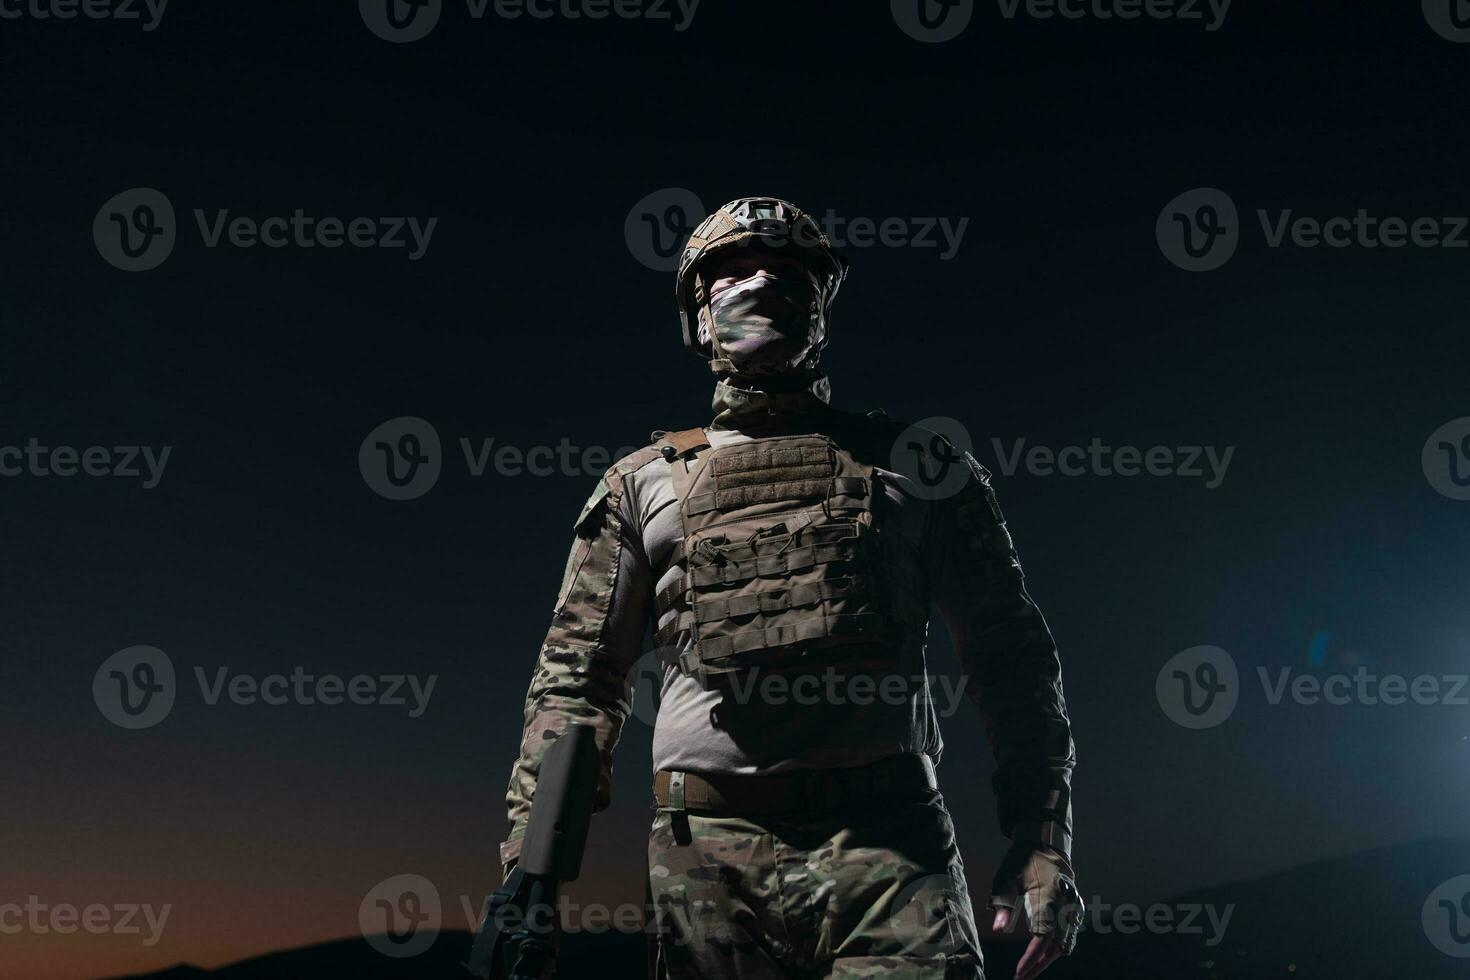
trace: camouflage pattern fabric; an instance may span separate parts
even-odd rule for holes
[[[594,809],[605,809],[610,803],[612,753],[631,708],[628,674],[639,649],[609,649],[605,637],[621,555],[622,522],[617,509],[626,476],[660,456],[650,445],[616,462],[599,482],[576,520],[574,541],[566,565],[550,628],[541,649],[526,699],[521,747],[507,793],[508,814],[513,828],[500,849],[501,864],[511,864],[520,853],[540,765],[547,748],[572,722],[593,725],[603,764]]]
[[[918,960],[888,922],[896,895],[925,878],[930,891],[953,890],[947,855],[920,856],[926,847],[954,848],[947,815],[941,835],[917,821],[871,830],[894,807],[852,807],[833,821],[757,828],[756,836],[655,862],[674,883],[689,873],[700,886],[684,920],[688,942],[663,942],[668,976],[720,976],[693,961],[705,933],[750,964],[740,976],[864,976],[847,970],[890,958],[905,965],[868,972],[891,976],[968,976],[963,952],[943,952],[940,973],[923,937]],[[1070,781],[1075,758],[1056,647],[1044,618],[1028,593],[1016,548],[987,471],[968,454],[959,454],[972,477],[954,496],[931,502],[894,492],[882,518],[889,537],[924,559],[919,581],[946,624],[997,763],[993,779],[1001,831],[1021,845],[1052,848],[1065,862],[1071,855]],[[613,747],[631,711],[628,684],[658,585],[653,571],[680,539],[669,463],[650,445],[610,467],[578,516],[560,595],[526,696],[524,733],[506,797],[513,829],[501,848],[502,862],[517,858],[545,747],[574,721],[593,725],[603,758],[598,809],[607,805]],[[897,704],[822,703],[797,709],[751,701],[716,724],[711,693],[686,685],[676,669],[666,666],[655,741],[655,767],[714,773],[755,773],[864,765],[898,751],[940,756],[937,720],[925,685]],[[807,392],[740,390],[717,384],[711,441],[717,446],[783,432],[845,432],[868,426],[877,445],[890,445],[906,427],[895,421],[848,416],[827,408],[824,379]],[[1021,884],[1027,910],[1066,909],[1073,901],[1061,886],[1074,878],[1035,867]],[[852,856],[874,874],[891,865],[898,893],[887,878],[862,882],[831,872],[832,855]],[[701,847],[710,830],[737,826],[690,814],[683,847]],[[675,928],[678,904],[690,896],[655,880],[665,921]],[[714,883],[733,890],[726,904],[717,903]],[[731,917],[723,934],[706,909]],[[682,731],[667,720],[710,719]],[[773,911],[760,911],[762,893],[778,898]],[[1030,926],[1040,934],[1050,926],[1042,914]],[[942,916],[963,923],[970,919],[967,896],[963,914]],[[922,645],[912,652],[922,669]],[[884,470],[884,484],[901,478]]]
[[[938,606],[965,670],[974,681],[966,690],[978,708],[997,766],[992,778],[1002,832],[1014,840],[1048,844],[1070,858],[1072,821],[1070,786],[1076,753],[1063,691],[1059,658],[1048,624],[1026,589],[1024,572],[988,470],[966,452],[964,459],[974,476],[955,497],[941,520],[940,537],[952,549],[951,574],[934,586]]]
[[[712,290],[708,309],[712,331],[701,316],[700,333],[702,339],[711,338],[714,349],[739,375],[750,376],[791,373],[810,363],[814,352],[824,344],[826,326],[823,321],[820,290],[809,276],[758,274],[721,289]]]
[[[658,811],[652,827],[649,850],[654,975],[661,980],[805,980],[810,977],[837,980],[984,980],[972,906],[950,816],[939,793],[931,790],[816,819],[751,819],[668,809]]]

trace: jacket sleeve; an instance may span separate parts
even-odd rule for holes
[[[1060,663],[1054,640],[1039,608],[1026,592],[1021,564],[988,471],[968,453],[964,457],[972,476],[958,494],[936,503],[937,578],[934,597],[953,641],[966,681],[967,696],[977,705],[997,765],[993,779],[1002,831],[1013,840],[1046,843],[1070,858],[1072,832],[1070,790],[1076,754],[1062,687]]]
[[[576,521],[574,538],[548,633],[542,645],[525,701],[523,735],[507,792],[507,808],[512,830],[500,849],[502,865],[518,859],[545,748],[574,722],[594,726],[602,763],[594,809],[603,810],[610,804],[612,753],[631,708],[628,675],[639,656],[647,621],[652,579],[639,537],[621,510],[625,464],[616,464],[600,482]]]

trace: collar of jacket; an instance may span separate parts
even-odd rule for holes
[[[825,374],[817,374],[802,381],[799,387],[782,385],[780,390],[767,390],[775,387],[755,379],[722,378],[716,385],[712,405],[715,415],[711,428],[726,429],[741,429],[770,424],[778,419],[793,420],[824,409],[830,399],[830,382]]]

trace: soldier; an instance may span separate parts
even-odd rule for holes
[[[507,795],[512,831],[500,852],[508,871],[517,858],[544,748],[572,721],[594,725],[603,762],[597,808],[608,806],[612,750],[630,710],[629,675],[651,624],[664,670],[653,748],[655,815],[649,849],[653,973],[662,978],[982,978],[978,934],[954,830],[934,775],[942,744],[924,666],[930,604],[947,624],[997,762],[993,781],[1003,831],[1012,841],[991,891],[995,929],[1005,931],[1022,908],[1032,937],[1016,974],[1027,980],[1073,949],[1083,916],[1070,862],[1073,746],[1053,638],[1030,596],[988,471],[966,452],[949,457],[966,468],[962,487],[937,500],[919,490],[892,460],[901,423],[833,410],[819,358],[826,345],[832,303],[848,269],[811,217],[783,200],[746,197],[719,208],[694,232],[682,257],[676,288],[686,347],[708,360],[717,380],[709,426],[667,433],[610,466],[579,515],[560,593],[528,694],[523,741]]]

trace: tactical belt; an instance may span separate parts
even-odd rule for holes
[[[895,755],[862,767],[804,770],[775,774],[698,774],[661,770],[654,775],[654,798],[658,808],[697,811],[718,815],[779,816],[784,815],[810,817],[832,813],[846,806],[870,807],[876,798],[901,796],[938,789],[932,759],[927,755],[915,753]]]

